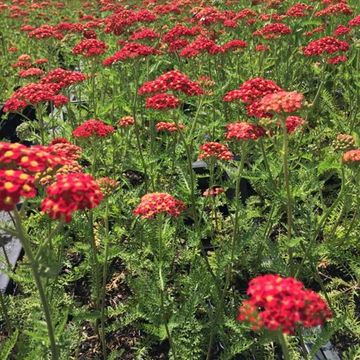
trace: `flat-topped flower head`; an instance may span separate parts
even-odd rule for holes
[[[76,55],[82,55],[86,57],[91,57],[98,56],[104,54],[107,48],[107,45],[102,41],[95,38],[88,38],[90,39],[85,39],[83,40],[79,43],[72,49],[72,53]]]
[[[284,278],[279,275],[267,274],[269,275],[258,276],[250,281],[247,292],[250,298],[243,303],[239,310],[238,320],[247,322],[252,325],[254,330],[259,330],[264,327],[269,330],[276,331],[281,331],[288,334],[293,334],[298,326],[302,326],[307,328],[321,325],[328,319],[332,317],[331,311],[326,303],[318,294],[311,290],[305,289],[304,285],[299,281],[290,277]]]
[[[109,178],[110,177],[103,177],[101,178],[96,180],[97,184],[99,185],[100,189],[104,196],[105,197],[106,197],[112,194],[115,189],[119,186],[119,182],[117,180]]]
[[[6,169],[0,169],[0,210],[7,211],[13,210],[16,205],[19,201],[21,197],[32,198],[36,196],[36,189],[34,183],[34,177],[20,170]]]
[[[266,133],[264,129],[260,126],[251,123],[245,122],[238,122],[234,123],[231,123],[226,126],[227,130],[226,139],[229,140],[256,140],[261,137],[265,136]]]
[[[117,125],[122,128],[124,128],[132,126],[135,124],[135,119],[131,116],[123,116],[117,123]]]
[[[262,110],[266,112],[283,113],[290,113],[294,112],[302,107],[303,99],[304,101],[304,96],[300,93],[294,91],[292,92],[282,91],[267,95],[260,100],[260,105]]]
[[[171,133],[180,131],[184,129],[186,127],[182,124],[178,124],[174,122],[158,122],[156,125],[156,131],[159,132],[166,132]]]
[[[353,149],[355,150],[350,150],[344,153],[342,159],[345,164],[352,165],[359,165],[360,163],[360,149]]]
[[[103,195],[97,183],[91,175],[82,173],[71,173],[58,175],[55,182],[46,188],[46,198],[42,201],[41,210],[53,219],[60,219],[66,222],[70,222],[75,211],[87,209],[91,209],[97,207],[103,198]]]
[[[181,201],[176,199],[167,193],[154,192],[156,193],[150,193],[143,196],[140,203],[133,212],[133,214],[145,219],[150,219],[154,217],[159,214],[165,214],[170,216],[175,217],[179,216],[185,209],[185,204]]]
[[[146,109],[161,110],[174,109],[179,107],[180,105],[180,100],[175,96],[171,94],[161,93],[162,94],[157,94],[150,97],[146,99]]]
[[[238,99],[247,104],[251,104],[255,101],[260,99],[266,95],[284,90],[273,81],[259,77],[256,77],[248,80],[244,82],[244,83],[240,85],[239,89],[234,90],[227,93],[224,98],[224,101],[229,102],[233,101]]]
[[[75,129],[72,133],[73,136],[77,138],[103,138],[108,136],[116,130],[110,125],[105,124],[103,121],[95,119],[91,119],[86,121]]]
[[[200,146],[200,151],[201,151],[198,158],[201,159],[214,158],[220,160],[232,160],[233,158],[233,154],[225,144],[222,144],[218,142],[208,142]]]

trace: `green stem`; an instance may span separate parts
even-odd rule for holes
[[[279,344],[280,344],[282,349],[284,360],[291,360],[288,344],[286,336],[281,332],[279,332],[278,335]]]
[[[247,145],[245,142],[241,142],[240,148],[241,154],[240,163],[239,163],[236,177],[235,198],[235,207],[234,222],[234,226],[231,247],[231,252],[230,263],[228,267],[226,277],[223,298],[224,300],[228,288],[230,284],[232,270],[234,261],[235,253],[235,249],[237,241],[239,231],[238,230],[239,223],[240,203],[241,202],[240,189],[241,180],[245,162],[245,160],[247,153]]]
[[[44,290],[40,275],[38,271],[37,263],[35,261],[32,251],[30,242],[24,230],[21,219],[20,215],[17,209],[15,207],[14,211],[14,215],[16,227],[17,232],[23,246],[26,255],[29,260],[32,271],[34,278],[39,294],[40,298],[43,308],[48,331],[49,338],[51,350],[51,360],[59,360],[59,352],[56,343],[54,330],[52,321],[51,316],[50,308],[46,294]]]
[[[280,118],[283,132],[283,160],[284,174],[285,186],[287,201],[287,237],[289,242],[291,241],[293,224],[292,205],[292,196],[290,186],[289,163],[288,164],[289,150],[289,141],[287,129],[286,124],[286,120],[285,116]],[[289,258],[290,270],[292,277],[294,272],[293,265],[293,251],[290,246],[288,249]]]
[[[107,268],[108,255],[109,245],[109,230],[108,211],[109,213],[108,207],[108,203],[106,200],[105,211],[105,215],[104,219],[105,223],[105,241],[104,258],[102,286],[101,303],[101,341],[102,345],[103,359],[105,360],[107,356],[107,353],[105,337],[105,300],[106,290]]]
[[[163,254],[162,225],[164,222],[164,218],[161,216],[159,216],[157,226],[159,230],[158,241],[158,264],[159,268],[158,269],[160,289],[160,309],[166,333],[169,340],[170,347],[173,355],[174,360],[178,359],[177,358],[174,343],[169,329],[168,324],[167,316],[165,312],[165,284],[162,273]]]

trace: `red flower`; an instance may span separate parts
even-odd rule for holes
[[[360,149],[356,149],[354,150],[350,150],[344,153],[343,158],[342,158],[344,163],[349,164],[360,164]]]
[[[213,158],[221,160],[232,160],[233,158],[233,154],[228,148],[226,145],[216,142],[208,142],[200,146],[200,149],[201,153],[200,153],[198,158],[200,159]]]
[[[46,25],[41,25],[41,26],[32,30],[28,33],[29,37],[33,37],[37,39],[54,38],[60,40],[64,37],[62,33],[54,26],[49,25],[45,24]]]
[[[349,59],[345,56],[343,55],[339,55],[328,59],[327,62],[330,64],[336,65],[337,64],[342,63],[347,61]]]
[[[266,79],[258,77],[258,78],[249,79],[242,84],[239,89],[228,92],[224,97],[224,101],[228,102],[233,101],[239,99],[244,102],[250,104],[257,100],[258,100],[265,96],[265,95],[274,93],[282,90],[276,83],[271,80]]]
[[[31,83],[15,91],[15,93],[5,102],[4,109],[5,112],[12,111],[17,111],[21,109],[26,107],[29,103],[33,105],[38,104],[42,102],[53,102],[55,106],[59,106],[65,104],[70,100],[67,97],[58,93],[60,89],[56,84],[38,83]]]
[[[295,111],[301,108],[304,97],[301,93],[293,92],[280,91],[272,94],[267,95],[260,100],[260,106],[264,112],[286,113],[290,113]]]
[[[192,81],[184,74],[177,70],[173,70],[163,74],[154,80],[147,82],[142,85],[138,91],[139,95],[161,92],[169,91],[169,90],[182,92],[187,95],[191,96],[204,94],[204,92],[197,82]]]
[[[97,180],[96,181],[102,193],[105,197],[111,195],[112,192],[119,186],[119,182],[115,180],[108,177],[104,177]]]
[[[185,47],[183,49],[180,53],[179,55],[183,57],[194,57],[204,52],[208,52],[207,53],[212,55],[224,52],[223,48],[215,43],[214,41],[202,35],[199,35],[194,41]]]
[[[307,5],[303,3],[297,3],[288,9],[286,13],[286,16],[291,17],[303,17],[307,16],[307,12],[313,9],[313,6]]]
[[[269,330],[275,331],[279,330],[288,334],[293,334],[297,326],[310,327],[321,325],[328,319],[332,317],[331,312],[326,303],[318,294],[310,290],[304,288],[302,283],[293,278],[283,278],[278,275],[273,275],[269,274],[255,278],[250,281],[247,293],[251,299],[244,301],[239,310],[238,320],[248,322],[252,325],[254,330],[258,330],[264,327]]]
[[[129,39],[133,41],[145,39],[152,40],[157,39],[161,36],[159,34],[152,29],[144,27],[137,30],[131,35]]]
[[[77,138],[87,138],[91,137],[96,138],[100,138],[105,137],[113,133],[116,130],[110,125],[106,124],[100,120],[95,119],[91,119],[86,121],[77,127],[72,133],[73,136]]]
[[[348,24],[349,26],[354,27],[360,26],[360,15],[357,16],[349,21]]]
[[[79,146],[74,145],[69,142],[63,143],[65,142],[59,142],[48,146],[51,154],[57,155],[61,157],[70,161],[74,161],[78,159],[80,157],[82,150]]]
[[[80,173],[73,173],[71,174],[62,174],[57,176],[55,182],[46,189],[46,198],[42,201],[41,210],[49,215],[52,219],[60,219],[68,222],[72,220],[72,215],[75,211],[94,208],[99,205],[99,204],[103,198],[103,195],[98,185],[91,175]]]
[[[104,42],[97,39],[84,39],[73,48],[72,51],[73,54],[78,55],[80,54],[86,57],[91,57],[100,55],[104,54],[107,48],[107,46]]]
[[[155,215],[163,213],[170,215],[168,216],[176,217],[180,215],[185,209],[185,204],[181,201],[176,199],[170,195],[166,193],[150,193],[143,196],[140,203],[133,212],[134,215],[138,215],[142,218],[147,219],[154,218]]]
[[[225,53],[226,52],[232,50],[240,49],[245,48],[247,47],[247,43],[245,41],[239,40],[231,40],[223,45],[222,47]]]
[[[44,71],[38,68],[29,68],[25,70],[21,70],[19,73],[19,76],[22,78],[33,77],[37,77],[43,75]]]
[[[315,13],[316,18],[317,17],[321,17],[339,14],[350,15],[353,13],[353,12],[350,6],[345,3],[338,3],[329,6],[322,10]]]
[[[178,98],[171,94],[161,93],[150,97],[146,99],[146,108],[149,109],[159,110],[174,109],[180,106],[180,102]]]
[[[266,25],[262,28],[258,30],[253,33],[254,36],[261,36],[267,39],[277,38],[281,36],[290,34],[292,31],[287,25],[280,23],[271,23]]]
[[[36,196],[36,191],[34,183],[34,177],[19,170],[15,170],[9,169],[5,170],[0,168],[0,210],[7,211],[13,210],[16,205],[19,201],[20,197],[31,198]]]
[[[334,30],[333,34],[335,37],[339,37],[343,35],[348,34],[351,30],[352,29],[348,27],[343,25],[338,25],[336,29]]]
[[[346,41],[342,41],[330,36],[327,36],[320,39],[312,41],[306,46],[303,52],[305,56],[317,56],[321,55],[325,53],[328,54],[332,54],[340,51],[344,52],[349,50],[349,45]]]
[[[229,140],[235,139],[236,140],[256,140],[261,137],[265,136],[265,130],[260,126],[251,123],[243,122],[236,122],[238,123],[233,123],[229,124],[226,126],[227,130],[226,139]]]
[[[181,124],[177,125],[176,123],[172,122],[158,122],[156,125],[156,131],[159,132],[170,132],[170,133],[179,131],[184,129],[185,127],[185,126]]]
[[[304,119],[300,117],[296,116],[288,116],[286,119],[286,125],[287,131],[288,133],[292,133],[297,129],[302,126],[306,123]]]
[[[203,193],[203,196],[206,197],[215,197],[225,192],[224,188],[218,186],[214,186],[214,187],[206,189]]]
[[[124,128],[129,127],[135,124],[135,119],[131,116],[125,116],[121,118],[117,123],[118,126]]]
[[[143,57],[151,55],[157,55],[161,53],[158,50],[152,47],[145,45],[137,43],[126,43],[121,50],[117,52],[113,55],[107,58],[103,62],[103,66],[109,66],[117,62],[135,58],[139,57]]]
[[[62,69],[63,68],[56,68],[47,73],[41,80],[40,83],[47,84],[57,84],[59,89],[62,89],[74,84],[81,82],[85,80],[86,80],[86,75],[85,75],[80,72]]]

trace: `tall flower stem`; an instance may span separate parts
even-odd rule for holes
[[[285,360],[291,360],[287,339],[282,332],[279,332],[278,335],[278,340],[281,347],[284,359]]]
[[[106,343],[105,338],[105,306],[106,284],[108,266],[107,263],[108,259],[109,241],[109,222],[108,218],[109,208],[108,201],[106,201],[105,208],[104,223],[105,221],[105,240],[104,259],[102,279],[102,283],[101,306],[101,314],[100,318],[101,326],[101,340],[102,346],[103,358],[106,359],[107,355]]]
[[[174,344],[171,333],[168,326],[168,322],[167,315],[165,311],[165,297],[166,293],[165,288],[165,283],[163,277],[162,271],[163,257],[163,249],[164,247],[162,235],[163,229],[163,224],[165,220],[162,216],[158,216],[157,227],[159,232],[158,239],[158,270],[160,290],[160,310],[163,322],[173,356],[174,360],[178,359],[177,358]]]
[[[219,302],[216,307],[214,318],[215,325],[219,323],[219,319],[221,319],[222,309],[224,308],[224,304],[228,289],[230,285],[231,277],[235,255],[235,249],[238,237],[238,233],[240,209],[240,204],[241,200],[240,195],[240,185],[246,158],[247,154],[247,143],[242,141],[240,145],[240,153],[241,151],[240,160],[236,173],[235,194],[235,205],[234,224],[232,240],[231,245],[231,249],[230,262],[227,268],[224,287],[219,295]],[[213,326],[211,330],[207,352],[206,360],[211,360],[212,348],[215,336],[216,326]]]
[[[50,307],[48,301],[41,279],[40,275],[38,271],[38,267],[32,252],[31,245],[27,235],[24,229],[22,224],[21,217],[16,207],[13,212],[15,221],[16,230],[23,247],[26,255],[29,260],[30,265],[34,278],[39,294],[42,305],[44,311],[45,319],[47,326],[51,350],[51,360],[59,360],[59,352],[56,344],[54,328],[52,323]]]
[[[227,270],[223,295],[223,299],[225,299],[226,293],[230,283],[234,260],[235,254],[235,249],[239,232],[239,219],[241,198],[240,193],[240,188],[241,180],[244,168],[245,161],[247,154],[247,145],[245,141],[241,141],[240,148],[240,160],[236,174],[235,195],[235,205],[234,224],[232,240],[231,245],[231,250],[230,263]]]
[[[290,186],[289,163],[288,159],[289,155],[289,140],[288,133],[286,125],[286,119],[284,115],[280,118],[283,134],[283,150],[282,148],[283,155],[283,159],[284,175],[286,195],[287,201],[286,199],[287,215],[287,236],[289,243],[292,236],[293,220],[293,216],[292,212],[293,210],[293,206],[292,195]],[[293,260],[293,252],[291,247],[289,246],[288,250],[290,267],[290,271],[292,276],[294,275]]]

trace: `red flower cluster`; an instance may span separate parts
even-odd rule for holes
[[[148,23],[152,22],[156,20],[156,15],[147,10],[141,10],[137,12],[136,11],[128,10],[123,7],[121,7],[113,14],[109,16],[105,19],[105,33],[113,33],[116,35],[121,35],[125,30],[127,28],[136,23]]]
[[[72,51],[73,54],[78,55],[80,54],[86,57],[91,57],[100,55],[104,54],[107,48],[107,46],[104,42],[97,39],[84,39],[73,48]]]
[[[260,99],[266,95],[274,93],[283,90],[276,83],[271,80],[268,80],[263,78],[257,77],[258,78],[253,78],[246,81],[236,90],[231,91],[226,94],[223,101],[230,102],[239,99],[245,103],[250,104],[255,101]]]
[[[258,30],[253,33],[254,36],[261,36],[267,39],[277,38],[281,36],[291,34],[292,30],[286,25],[281,23],[271,23],[266,25],[262,28]]]
[[[206,189],[203,193],[203,196],[206,197],[215,197],[225,192],[224,188],[218,186],[214,186],[214,187]]]
[[[194,41],[183,48],[179,55],[183,57],[194,57],[204,52],[206,52],[209,54],[214,55],[219,53],[224,52],[223,48],[215,43],[214,41],[202,35],[199,35]]]
[[[287,131],[289,134],[294,132],[297,129],[305,124],[306,122],[303,118],[296,116],[288,116],[285,121],[286,125]]]
[[[336,65],[340,63],[346,62],[349,59],[344,55],[339,55],[328,59],[327,61],[329,64]]]
[[[349,21],[348,24],[349,26],[354,27],[360,26],[360,15],[357,16]]]
[[[238,49],[242,49],[247,47],[247,43],[245,41],[239,40],[232,40],[222,45],[222,48],[224,52],[226,52]]]
[[[104,196],[105,197],[109,196],[119,185],[119,182],[115,180],[108,177],[104,177],[97,180],[96,181],[101,191]]]
[[[117,123],[118,126],[124,128],[129,127],[135,124],[135,119],[131,116],[125,116],[121,118]]]
[[[57,68],[50,71],[41,79],[40,83],[45,84],[54,84],[58,85],[59,89],[62,89],[74,84],[81,82],[85,80],[86,80],[86,75],[82,74],[81,72],[62,69],[63,68]]]
[[[161,93],[154,95],[146,99],[146,108],[149,109],[159,110],[174,109],[180,106],[180,101],[178,98],[171,94]]]
[[[232,160],[233,158],[233,154],[228,148],[226,145],[216,142],[208,142],[200,146],[200,150],[201,152],[199,155],[198,159],[215,158],[221,160]]]
[[[265,136],[265,130],[260,126],[251,123],[243,122],[236,122],[238,123],[233,123],[229,124],[226,126],[227,130],[226,139],[229,140],[235,139],[236,140],[256,140],[261,137]]]
[[[178,40],[182,37],[190,37],[195,36],[199,33],[200,29],[198,26],[197,26],[190,28],[185,27],[183,24],[177,24],[165,34],[162,38],[162,39],[165,43],[170,44],[177,40]]]
[[[304,288],[302,283],[293,278],[284,278],[278,275],[268,275],[259,276],[250,281],[247,293],[250,297],[250,300],[245,300],[239,310],[238,320],[249,322],[255,331],[264,328],[274,331],[280,330],[284,333],[293,334],[297,326],[310,327],[321,325],[333,316],[325,301],[315,292]]]
[[[69,142],[60,142],[53,144],[49,145],[49,150],[51,154],[57,155],[69,161],[74,161],[78,159],[80,157],[82,150],[80,147],[73,144]]]
[[[266,95],[282,91],[282,89],[273,81],[258,77],[245,81],[238,89],[228,92],[224,97],[224,101],[229,102],[239,99],[245,103],[248,104],[247,108],[247,112],[249,116],[254,116],[259,118],[266,117],[271,117],[271,115],[263,111],[260,106],[260,100]]]
[[[340,3],[334,4],[329,6],[324,9],[317,12],[315,14],[316,17],[321,17],[334,15],[341,14],[347,15],[351,15],[353,12],[350,6],[345,3],[341,2]]]
[[[352,29],[348,27],[343,25],[338,25],[334,31],[333,34],[335,37],[339,37],[343,35],[348,34],[351,30]]]
[[[354,150],[350,150],[344,153],[343,158],[342,158],[344,163],[349,164],[360,164],[360,149],[356,149]]]
[[[28,33],[28,35],[31,39],[33,37],[37,39],[41,39],[52,38],[60,40],[64,37],[62,33],[58,30],[56,26],[53,26],[45,24],[39,27],[32,30]]]
[[[138,93],[139,95],[156,93],[159,92],[163,92],[171,90],[174,91],[180,91],[189,96],[200,95],[204,93],[203,89],[199,86],[197,82],[192,81],[184,74],[177,70],[172,70],[161,75],[154,80],[145,83],[139,88]]]
[[[98,185],[91,175],[80,173],[73,173],[71,174],[62,174],[57,176],[55,182],[46,188],[46,198],[42,201],[41,210],[49,215],[52,219],[60,219],[66,222],[71,221],[72,215],[75,211],[94,208],[99,205],[99,204],[103,198],[103,195]]]
[[[138,215],[142,218],[147,219],[154,218],[155,215],[163,213],[170,215],[168,216],[176,217],[180,215],[185,209],[185,204],[181,201],[176,199],[169,194],[165,193],[160,193],[150,193],[143,196],[140,203],[133,212],[134,215]]]
[[[21,70],[19,73],[19,75],[21,78],[34,77],[38,77],[43,75],[44,71],[42,69],[38,68],[29,68],[25,70]]]
[[[312,10],[313,8],[313,6],[307,5],[303,3],[297,3],[289,8],[286,12],[286,16],[291,17],[303,17],[307,16],[307,12]]]
[[[8,170],[0,169],[0,210],[5,211],[9,211],[13,210],[16,205],[19,201],[20,197],[31,198],[36,196],[36,190],[34,184],[34,177],[19,170],[7,169]]]
[[[301,93],[295,92],[291,92],[282,91],[267,95],[260,100],[260,106],[262,110],[266,112],[285,113],[290,113],[295,111],[301,108],[304,97]]]
[[[344,52],[349,50],[349,45],[346,41],[342,41],[335,38],[331,36],[326,36],[324,37],[310,42],[305,48],[303,52],[305,56],[317,56],[321,55],[325,53],[332,54],[339,51]]]
[[[105,124],[103,121],[95,119],[91,119],[86,121],[80,125],[74,130],[73,129],[72,135],[77,138],[90,138],[88,137],[97,138],[102,138],[107,136],[111,134],[116,130],[110,125]]]
[[[133,41],[146,39],[149,40],[154,40],[160,38],[160,34],[159,34],[152,29],[144,27],[137,30],[131,35],[129,39]]]
[[[177,125],[176,123],[172,122],[158,122],[156,125],[156,131],[159,132],[171,132],[169,133],[180,131],[184,129],[185,127],[185,126],[181,124]]]
[[[66,96],[59,94],[59,88],[56,84],[40,83],[31,83],[15,91],[9,99],[5,102],[4,107],[4,112],[13,111],[17,111],[25,107],[29,104],[37,105],[38,103],[52,101],[56,107],[67,103],[69,100]]]
[[[152,47],[138,43],[134,42],[132,43],[126,43],[121,50],[117,52],[113,55],[107,58],[103,62],[103,66],[109,66],[117,62],[135,58],[139,57],[143,57],[151,55],[158,55],[160,52],[156,49]]]
[[[0,167],[4,166],[19,169],[27,173],[34,174],[39,172],[43,172],[48,169],[54,169],[68,163],[68,160],[56,154],[53,154],[51,146],[33,146],[29,148],[23,145],[15,143],[13,144],[4,142],[0,142]]]

